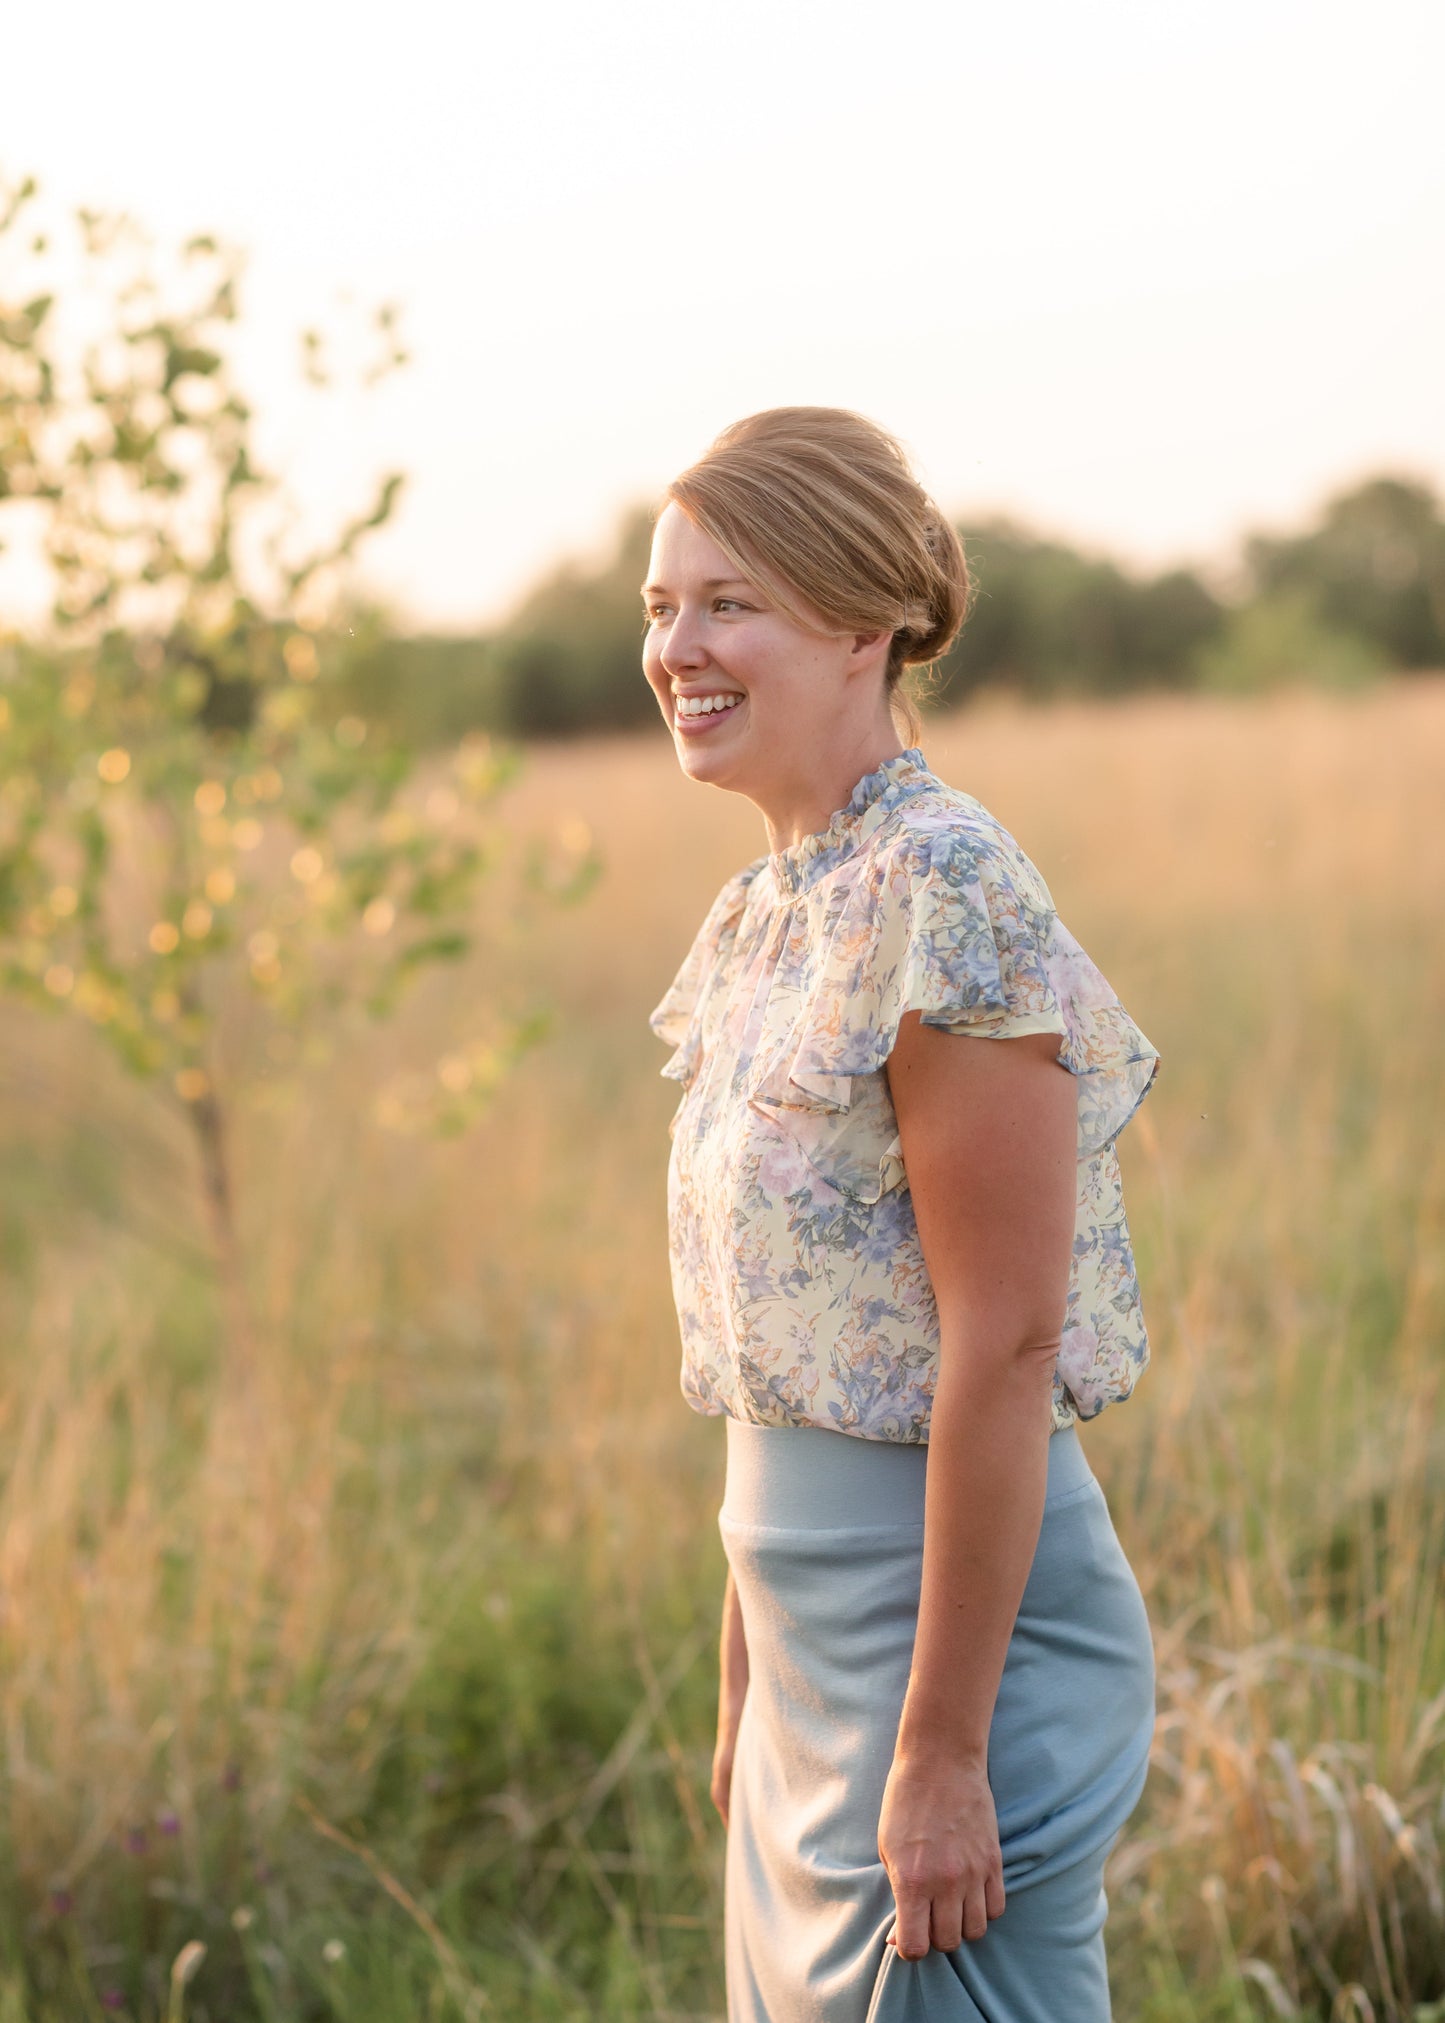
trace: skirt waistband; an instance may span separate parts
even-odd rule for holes
[[[752,1424],[726,1415],[726,1483],[721,1516],[734,1522],[790,1529],[834,1529],[855,1527],[922,1526],[929,1446],[863,1438],[813,1426],[783,1427]],[[1083,1487],[1094,1479],[1074,1425],[1053,1433],[1049,1439],[1046,1506]]]

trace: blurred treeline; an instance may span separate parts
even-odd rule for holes
[[[1417,479],[1380,474],[1330,497],[1307,528],[1288,536],[1248,534],[1226,582],[1183,567],[1148,577],[999,517],[959,523],[977,586],[970,616],[954,649],[923,684],[925,700],[948,708],[991,686],[1033,697],[1120,694],[1149,687],[1254,691],[1294,682],[1349,688],[1382,673],[1445,667],[1445,518],[1433,489]],[[442,743],[476,727],[528,739],[615,730],[658,720],[640,671],[642,624],[638,591],[648,560],[652,516],[645,507],[623,517],[611,556],[598,567],[565,561],[535,586],[490,637],[400,636],[378,612],[359,614],[340,670],[349,705],[417,745]]]

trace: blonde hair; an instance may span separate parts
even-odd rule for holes
[[[839,632],[892,630],[886,677],[889,703],[901,734],[916,744],[922,729],[916,701],[904,684],[908,670],[926,668],[946,653],[966,618],[973,588],[959,535],[916,480],[902,446],[883,428],[855,412],[839,408],[797,406],[768,409],[733,423],[720,434],[702,458],[672,482],[665,494],[741,569],[801,623],[813,622],[797,608],[799,599]]]

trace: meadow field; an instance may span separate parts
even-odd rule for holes
[[[674,1087],[646,1022],[719,884],[765,845],[752,807],[685,782],[658,732],[534,749],[502,809],[514,842],[489,890],[475,958],[429,978],[394,1026],[275,1038],[247,996],[227,1006],[222,1069],[259,1356],[244,1385],[227,1369],[186,1115],[124,1076],[81,1023],[4,1009],[0,1320],[0,2023],[129,2017],[136,2023],[455,2023],[455,2019],[721,2019],[721,1827],[706,1798],[716,1692],[723,1431],[680,1400],[662,1200]],[[1163,1055],[1159,1082],[1120,1145],[1153,1359],[1134,1397],[1084,1430],[1156,1631],[1160,1711],[1150,1784],[1110,1863],[1112,1971],[1120,2023],[1445,2019],[1445,1446],[1438,1409],[1445,1321],[1445,676],[1389,680],[1348,694],[1142,695],[1107,703],[981,701],[926,728],[932,767],[991,807],[1043,871],[1058,908]],[[385,1091],[495,1015],[546,1001],[553,1023],[470,1133],[442,1143],[387,1129]],[[603,875],[575,906],[525,896],[520,843],[588,828]]]

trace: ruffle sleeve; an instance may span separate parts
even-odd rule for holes
[[[904,1177],[891,1102],[878,1074],[894,1048],[903,1014],[916,1009],[928,1025],[985,1039],[1048,1031],[1060,1039],[1058,1059],[1078,1080],[1078,1158],[1099,1154],[1127,1124],[1152,1084],[1160,1058],[1097,967],[1058,919],[1042,876],[1006,832],[975,823],[948,821],[907,832],[901,842],[881,851],[839,909],[814,964],[791,980],[793,1000],[770,1025],[771,1047],[758,1053],[749,1101],[794,1134],[815,1166],[839,1189],[871,1202]]]
[[[703,1037],[703,1009],[709,985],[730,952],[745,905],[749,885],[767,859],[759,858],[729,879],[712,904],[670,987],[649,1016],[651,1031],[675,1050],[660,1070],[661,1076],[687,1084],[694,1078],[701,1054]]]

